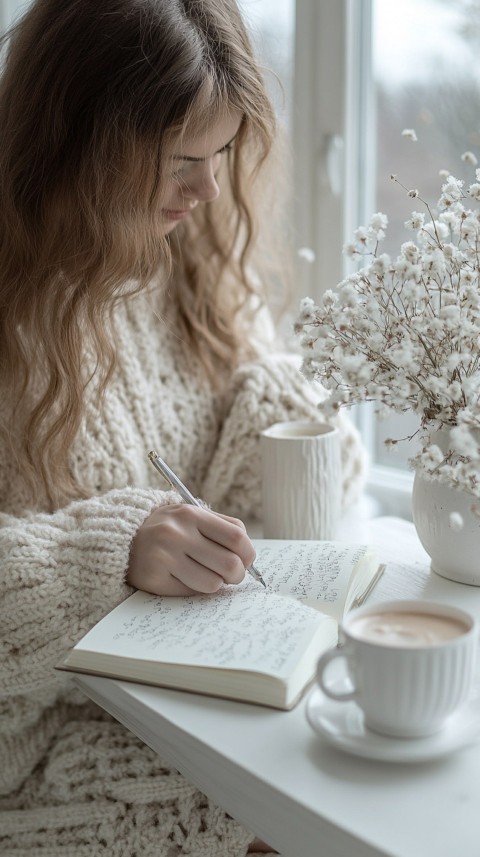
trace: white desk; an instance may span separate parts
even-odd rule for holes
[[[402,765],[370,761],[347,755],[328,746],[311,729],[305,718],[305,699],[291,712],[281,712],[256,706],[99,678],[76,676],[77,685],[186,776],[196,786],[286,857],[467,857],[480,857],[480,742],[436,761]],[[362,537],[378,545],[381,559],[389,564],[383,578],[370,598],[370,602],[399,597],[421,597],[461,605],[480,616],[480,588],[455,584],[430,573],[427,557],[417,540],[412,524],[386,517],[366,524]]]

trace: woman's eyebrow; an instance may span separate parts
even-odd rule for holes
[[[206,158],[196,157],[192,156],[178,155],[174,155],[173,158],[175,160],[182,160],[192,162],[202,162],[206,160]],[[237,134],[233,135],[235,136],[216,152],[215,151],[214,155],[219,154],[229,148],[236,138]]]

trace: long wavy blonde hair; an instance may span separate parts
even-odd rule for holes
[[[83,496],[68,465],[69,451],[81,424],[86,388],[93,378],[101,397],[115,367],[112,329],[114,304],[128,293],[146,288],[160,269],[169,270],[183,336],[207,374],[214,377],[216,365],[229,370],[239,361],[245,339],[239,311],[255,290],[248,274],[255,250],[262,250],[257,233],[258,196],[265,204],[268,184],[259,181],[274,139],[275,117],[235,0],[37,0],[3,40],[4,60],[0,88],[0,382],[8,406],[0,425],[1,436],[34,491],[40,483],[53,509],[59,499]],[[221,198],[212,205],[197,206],[190,223],[181,223],[169,239],[158,236],[160,202],[172,140],[181,133],[198,131],[205,122],[235,108],[244,116],[235,144],[223,168]],[[95,370],[87,378],[83,358],[87,348],[93,355]]]

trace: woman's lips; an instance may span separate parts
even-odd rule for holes
[[[164,219],[169,220],[175,221],[183,219],[190,213],[191,209],[183,210],[171,210],[165,209],[161,211]]]

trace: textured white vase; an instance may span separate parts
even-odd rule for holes
[[[470,510],[476,498],[466,492],[458,491],[435,480],[428,480],[417,470],[414,480],[412,499],[412,514],[417,533],[424,548],[431,558],[431,568],[439,575],[458,582],[480,586],[480,518]],[[463,526],[459,529],[452,525],[451,514],[456,513],[461,516]]]
[[[342,486],[339,435],[338,430],[330,425],[306,421],[292,421],[275,424],[261,434],[263,519],[263,533],[265,538],[292,539],[335,539],[340,516]]]

